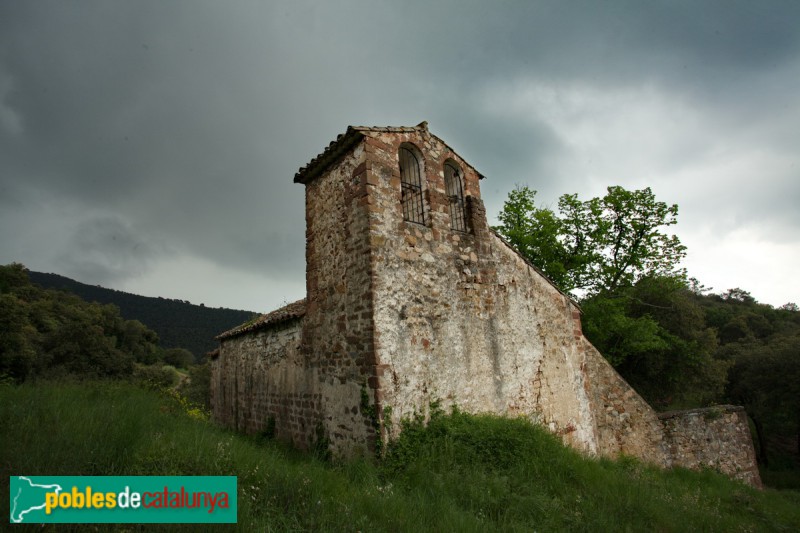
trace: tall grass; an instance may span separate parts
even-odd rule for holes
[[[575,530],[598,531],[790,531],[800,529],[800,492],[757,491],[712,472],[661,471],[632,460],[589,460],[562,446],[554,437],[522,420],[437,412],[426,429],[420,421],[407,422],[401,439],[392,445],[382,463],[363,460],[332,465],[274,443],[238,436],[191,417],[176,399],[124,383],[99,382],[79,384],[38,384],[0,387],[0,473],[5,481],[10,475],[238,475],[239,522],[235,529],[243,531],[552,531]],[[118,526],[110,529],[124,531],[185,530],[230,530],[232,526]],[[80,525],[53,525],[44,529],[56,531],[84,530]],[[0,500],[8,502],[8,484],[3,481]]]

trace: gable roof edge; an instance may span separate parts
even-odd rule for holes
[[[306,299],[302,299],[286,305],[271,312],[258,316],[247,322],[222,333],[215,337],[216,340],[221,341],[234,337],[253,332],[295,320],[303,318],[306,312]]]
[[[449,145],[439,137],[429,132],[427,122],[423,121],[415,127],[390,127],[348,126],[346,132],[337,136],[322,152],[313,158],[295,174],[293,182],[307,184],[323,173],[334,163],[358,143],[369,133],[411,133],[423,131],[435,139],[444,146],[477,174],[479,179],[485,179],[485,175],[481,173]]]
[[[294,183],[298,183],[307,184],[315,178],[322,174],[327,168],[358,143],[364,136],[359,129],[349,125],[344,134],[339,134],[335,140],[330,143],[324,150],[305,165],[299,169],[294,178]]]

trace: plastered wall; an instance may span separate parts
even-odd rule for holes
[[[660,424],[653,410],[632,390],[581,335],[579,312],[575,305],[488,228],[480,197],[477,174],[445,145],[425,132],[401,133],[378,133],[366,141],[376,148],[368,155],[377,178],[369,191],[377,208],[372,214],[370,227],[375,265],[374,293],[376,357],[381,369],[379,395],[383,407],[391,406],[394,429],[399,419],[424,410],[436,398],[471,412],[490,412],[512,416],[525,416],[544,425],[574,447],[590,453],[638,455],[663,465],[666,461],[660,443]],[[401,145],[416,147],[425,156],[423,162],[428,208],[426,225],[404,221],[400,209],[400,177],[395,155]],[[450,206],[445,194],[443,163],[449,160],[463,169],[470,213],[468,233],[450,229]]]
[[[212,386],[215,418],[243,431],[260,431],[273,419],[276,435],[307,446],[321,430],[335,455],[346,456],[374,450],[379,439],[391,438],[386,429],[398,431],[400,419],[426,410],[434,399],[466,411],[528,417],[561,436],[566,443],[586,453],[608,456],[628,454],[658,465],[695,467],[723,454],[734,454],[737,459],[716,461],[723,471],[756,485],[755,457],[744,452],[749,439],[743,414],[727,413],[717,422],[687,414],[660,418],[581,334],[579,308],[489,228],[479,186],[480,174],[422,125],[416,128],[366,128],[341,138],[297,174],[306,188],[307,295],[304,318],[224,340],[214,367]],[[426,219],[423,225],[403,220],[398,150],[407,146],[420,156]],[[450,229],[450,202],[445,192],[444,163],[449,161],[463,172],[468,232]],[[703,442],[716,442],[711,452],[703,448]]]

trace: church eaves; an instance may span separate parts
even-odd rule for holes
[[[293,181],[297,183],[307,184],[322,173],[361,140],[365,136],[371,133],[412,133],[421,131],[428,132],[428,123],[424,121],[414,127],[400,126],[373,127],[365,126],[348,126],[346,132],[337,136],[323,151],[298,170]],[[454,154],[459,155],[449,145],[435,135],[429,134],[445,146]],[[468,164],[474,170],[481,180],[486,177]]]

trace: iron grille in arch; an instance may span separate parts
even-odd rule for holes
[[[449,201],[451,228],[458,231],[467,232],[465,203],[464,201],[463,182],[460,170],[456,166],[448,162],[445,165],[445,179],[446,191]]]
[[[425,212],[423,198],[422,182],[419,161],[413,152],[409,148],[401,147],[399,153],[401,180],[401,201],[404,219],[416,223],[425,224]]]

